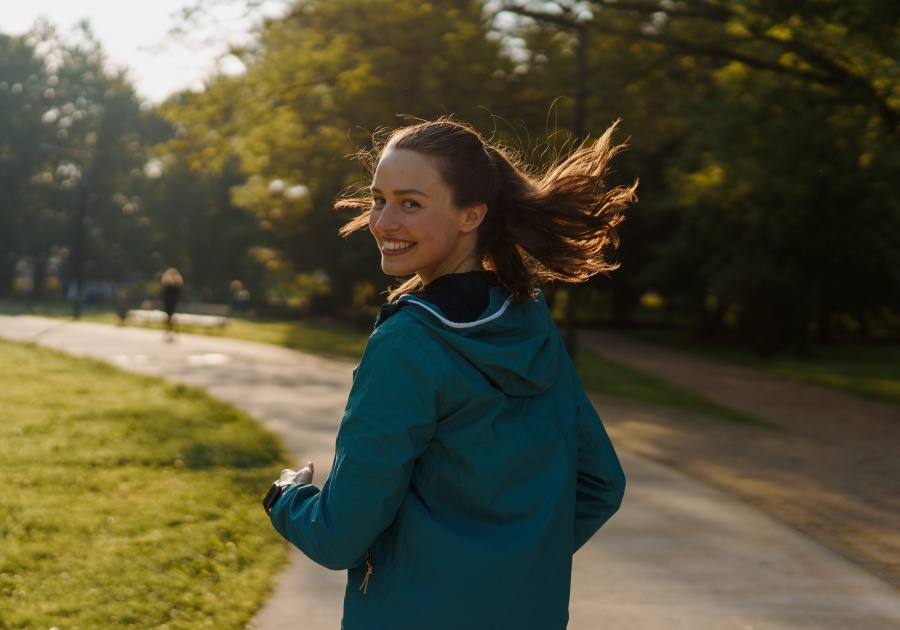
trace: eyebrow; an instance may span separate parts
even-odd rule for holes
[[[413,194],[420,195],[426,197],[430,197],[426,193],[418,189],[412,188],[405,189],[401,189],[393,190],[392,193],[396,196],[400,196],[408,194]],[[382,193],[379,189],[375,187],[370,187],[370,193]]]

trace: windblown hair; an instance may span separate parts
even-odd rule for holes
[[[528,175],[528,169],[502,147],[489,145],[472,128],[453,121],[442,119],[397,129],[361,156],[373,172],[379,158],[388,148],[409,150],[431,158],[443,180],[451,190],[454,205],[461,208],[483,203],[487,205],[487,214],[478,229],[477,253],[483,266],[496,272],[502,285],[513,293],[513,301],[522,302],[532,297],[537,286],[549,281],[582,282],[596,274],[614,269],[602,256],[607,245],[619,245],[615,227],[623,220],[625,208],[636,200],[636,182],[630,186],[608,187],[605,180],[610,159],[622,149],[624,145],[610,146],[615,123],[595,142],[581,146],[559,160],[544,173],[534,177]],[[371,196],[349,196],[336,202],[336,209],[356,208],[362,213],[342,227],[340,233],[344,236],[367,226],[372,202]],[[423,285],[415,276],[390,292],[390,300],[415,291]]]

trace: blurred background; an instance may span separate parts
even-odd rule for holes
[[[559,0],[155,0],[151,3],[98,0],[9,0],[0,15],[0,335],[96,356],[136,372],[164,375],[175,383],[124,374],[108,365],[0,339],[0,514],[0,627],[87,627],[246,628],[272,592],[273,578],[288,559],[258,500],[295,451],[326,464],[350,379],[389,283],[369,234],[337,235],[349,217],[331,209],[336,197],[368,176],[354,154],[370,148],[375,131],[449,114],[542,168],[621,118],[614,140],[630,146],[613,161],[610,185],[640,181],[637,203],[620,229],[621,245],[608,253],[621,267],[582,286],[543,286],[578,366],[618,448],[675,469],[761,509],[886,581],[891,590],[876,599],[878,583],[859,583],[844,564],[831,572],[785,562],[784,545],[765,532],[725,527],[657,473],[629,475],[639,490],[613,526],[633,537],[607,546],[622,557],[617,569],[591,555],[579,583],[597,591],[572,591],[577,627],[598,627],[576,603],[601,602],[610,624],[637,614],[654,619],[647,627],[707,628],[706,610],[742,627],[894,628],[900,579],[898,439],[900,392],[900,4],[895,0]],[[259,343],[253,352],[174,331],[226,336],[303,350],[284,364]],[[4,315],[25,313],[172,329],[159,333]],[[194,387],[199,385],[239,405],[279,434]],[[291,581],[286,609],[295,611],[297,587]],[[328,364],[310,352],[350,359]]]
[[[680,330],[695,339],[718,339],[766,356],[842,341],[882,344],[900,339],[900,8],[895,0],[788,2],[781,0],[612,0],[588,2],[364,0],[188,0],[135,8],[131,18],[88,13],[90,2],[70,3],[22,27],[0,17],[0,304],[118,309],[153,305],[164,269],[177,266],[184,277],[184,303],[261,317],[316,318],[369,325],[389,283],[366,233],[341,240],[336,231],[348,218],[331,209],[336,195],[367,177],[352,154],[371,145],[374,130],[402,126],[406,116],[430,119],[447,114],[474,125],[485,137],[512,147],[539,166],[547,164],[580,139],[597,136],[621,117],[617,140],[631,147],[615,160],[612,184],[640,179],[639,200],[621,230],[621,246],[610,255],[622,268],[577,290],[548,286],[555,308],[579,324]],[[127,45],[156,32],[132,62],[125,58]]]

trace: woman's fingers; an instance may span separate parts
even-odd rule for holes
[[[296,479],[296,483],[307,484],[313,483],[312,482],[314,474],[314,466],[313,462],[309,461],[303,469],[297,473]]]

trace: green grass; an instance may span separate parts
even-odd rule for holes
[[[0,300],[0,314],[7,315],[30,315],[65,318],[73,317],[73,306],[67,302],[50,300],[33,302],[26,298],[6,298]],[[115,318],[113,310],[107,305],[98,304],[82,307],[82,316],[86,317],[106,313]]]
[[[301,351],[359,359],[365,347],[369,334],[351,326],[340,324],[322,324],[299,320],[289,321],[267,321],[236,318],[229,318],[227,325],[223,327],[211,328],[196,326],[179,326],[177,330],[181,332],[225,337],[280,346]],[[83,318],[86,321],[119,325],[118,318],[113,315],[97,315]],[[164,329],[165,325],[157,323],[140,324],[140,327]]]
[[[669,384],[664,380],[644,372],[584,350],[578,350],[576,357],[576,364],[585,389],[589,392],[647,403],[672,407],[737,422],[768,425],[767,421],[752,415],[733,410],[715,403],[701,396]]]
[[[362,354],[371,331],[362,331],[351,326],[336,324],[322,324],[300,321],[254,321],[235,318],[231,320],[222,333],[227,336],[239,339],[277,345],[293,349],[326,354],[333,354],[358,359]]]
[[[285,453],[280,442],[248,416],[198,390],[152,378],[126,374],[106,364],[29,345],[0,341],[0,480],[0,628],[160,628],[244,628],[270,591],[274,574],[286,563],[286,545],[272,529],[260,505],[260,496],[285,465]]]
[[[768,372],[788,378],[810,383],[893,404],[900,405],[900,344],[885,342],[842,341],[831,344],[820,344],[811,346],[807,354],[784,353],[762,360],[749,350],[732,344],[724,343],[702,342],[690,338],[687,332],[675,330],[638,330],[628,332],[636,338],[714,359]]]

